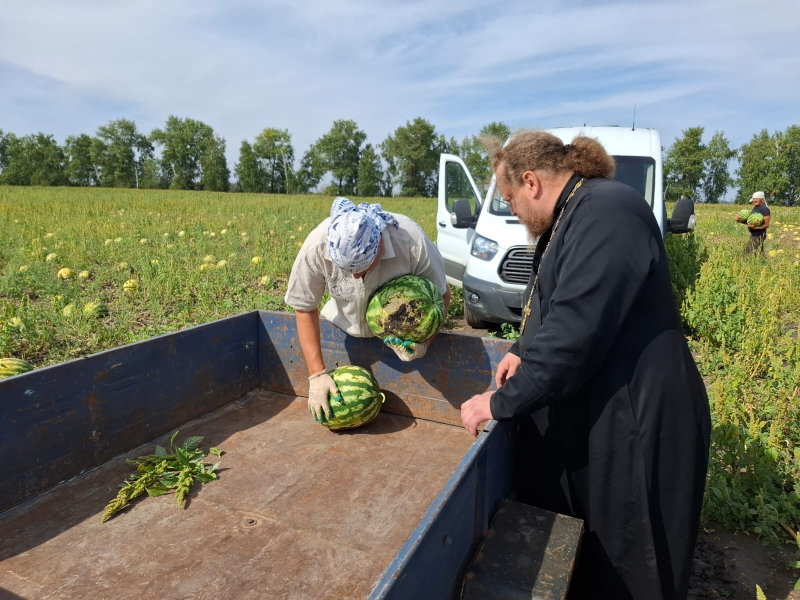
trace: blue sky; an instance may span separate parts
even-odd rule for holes
[[[419,115],[431,121],[447,137],[472,134],[489,121],[502,120],[513,127],[630,124],[636,103],[636,126],[658,128],[665,146],[686,126],[705,125],[707,136],[720,129],[738,146],[763,127],[772,131],[800,121],[800,4],[797,0],[620,2],[554,1],[523,2],[482,0],[404,2],[399,0],[223,1],[40,1],[0,0],[0,128],[21,135],[41,131],[54,134],[60,142],[73,133],[91,133],[113,118],[131,117],[145,133],[162,125],[170,114],[204,120],[226,139],[231,169],[242,139],[252,139],[264,127],[289,128],[298,157],[339,118],[355,119],[375,145],[398,126]]]

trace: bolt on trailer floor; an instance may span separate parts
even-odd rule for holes
[[[365,427],[335,434],[312,421],[305,398],[256,389],[237,401],[181,427],[177,442],[193,435],[203,435],[202,449],[214,446],[223,449],[219,479],[191,492],[185,510],[176,507],[172,496],[141,499],[106,523],[99,522],[103,509],[130,470],[121,456],[0,515],[0,598],[90,598],[94,599],[159,598],[256,598],[327,599],[364,598],[404,542],[474,440],[463,428],[384,412]],[[166,435],[125,456],[132,457],[168,442]]]

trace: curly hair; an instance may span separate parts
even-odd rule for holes
[[[566,145],[555,135],[539,130],[525,130],[514,134],[504,148],[500,139],[489,136],[482,137],[483,144],[490,156],[495,172],[501,163],[505,166],[503,177],[506,182],[520,184],[525,171],[539,170],[553,175],[570,171],[587,178],[600,177],[611,178],[616,170],[614,161],[597,139],[587,137],[582,134]]]

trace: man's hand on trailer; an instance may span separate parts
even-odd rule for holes
[[[462,422],[467,430],[475,437],[477,437],[478,429],[479,424],[493,418],[491,412],[490,403],[493,392],[486,392],[486,393],[474,396],[469,400],[463,403],[461,407],[461,414]]]
[[[498,365],[497,371],[495,377],[496,384],[498,388],[502,387],[506,380],[507,379],[515,374],[521,363],[520,357],[514,354],[509,352],[504,357]]]

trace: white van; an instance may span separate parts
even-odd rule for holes
[[[467,323],[474,328],[486,327],[488,323],[519,323],[521,319],[522,295],[528,283],[532,268],[532,250],[526,229],[512,213],[497,190],[494,176],[483,201],[473,178],[463,161],[457,155],[441,154],[440,161],[437,219],[437,245],[443,257],[448,282],[464,290],[464,312]],[[663,170],[660,135],[657,130],[613,127],[573,127],[547,130],[569,144],[579,133],[598,139],[616,162],[615,179],[627,184],[641,193],[652,209],[663,234],[690,232],[695,226],[694,206],[691,200],[681,200],[677,203],[671,219],[667,219],[663,193]]]

